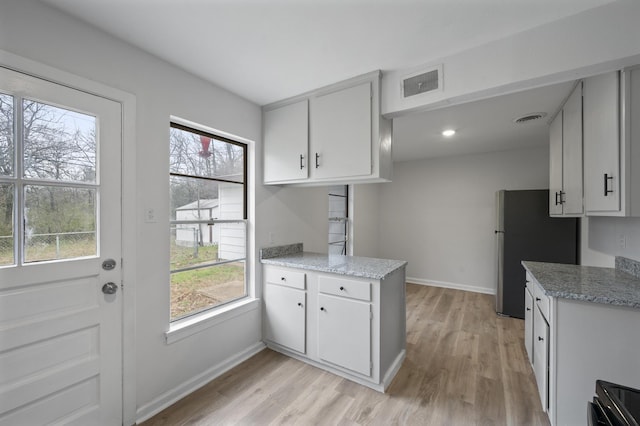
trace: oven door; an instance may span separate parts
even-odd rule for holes
[[[587,402],[587,422],[589,426],[615,426],[616,424],[611,422],[606,413],[606,411],[602,405],[600,400],[598,397],[594,397],[593,402]]]

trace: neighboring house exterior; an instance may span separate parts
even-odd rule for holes
[[[176,245],[186,247],[218,245],[218,260],[231,260],[245,257],[245,251],[246,237],[244,224],[238,223],[218,223],[214,225],[200,224],[176,224]],[[201,199],[176,208],[176,220],[200,220],[205,219],[234,220],[243,218],[243,189],[241,185],[231,184],[220,184],[218,190],[219,199]]]
[[[176,242],[177,246],[192,247],[196,245],[207,246],[218,244],[220,240],[220,230],[219,225],[215,226],[211,226],[206,224],[176,224]],[[201,199],[176,208],[176,220],[188,220],[215,219],[219,219],[219,204],[218,199]]]
[[[218,227],[219,237],[218,258],[222,260],[227,260],[243,258],[246,256],[245,246],[246,244],[245,225],[241,223],[223,223],[215,225]],[[219,184],[219,219],[224,220],[229,220],[242,219],[244,214],[243,208],[243,187],[240,185],[228,184]]]

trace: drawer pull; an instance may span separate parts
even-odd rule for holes
[[[342,291],[344,291],[345,290],[343,286],[342,285],[339,289]]]
[[[536,297],[535,300],[537,301],[541,301],[541,298]]]
[[[320,308],[321,311],[325,311],[325,308],[323,307]]]
[[[538,336],[538,341],[543,341],[544,339],[540,336]]]
[[[530,310],[532,309],[527,307],[526,310],[528,311],[532,311]]]
[[[297,305],[300,307],[304,306],[303,305],[303,304],[299,302]]]
[[[285,277],[281,277],[281,281],[286,281],[286,278]]]

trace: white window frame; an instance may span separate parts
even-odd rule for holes
[[[252,243],[253,239],[250,235],[249,217],[251,213],[251,207],[249,200],[253,191],[251,183],[250,185],[251,167],[254,153],[251,141],[172,116],[170,120],[170,127],[174,127],[211,137],[215,139],[243,146],[244,150],[244,220],[223,220],[203,221],[207,223],[241,222],[245,224],[245,255],[243,259],[245,263],[244,277],[245,291],[245,296],[217,305],[199,311],[172,321],[169,318],[169,328],[165,333],[166,343],[170,344],[228,320],[234,317],[259,308],[259,299],[255,298],[255,291],[249,284],[250,272],[253,268]],[[171,220],[170,227],[178,223],[189,222],[200,223],[201,221],[177,221]],[[223,264],[228,262],[221,262],[208,265],[213,266]]]

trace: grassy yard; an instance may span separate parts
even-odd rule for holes
[[[171,320],[176,319],[193,312],[197,311],[243,296],[245,292],[244,277],[244,262],[235,262],[201,269],[192,270],[171,274]],[[198,256],[194,258],[194,249],[190,247],[181,247],[172,243],[171,251],[172,269],[183,268],[200,264],[214,262],[217,258],[217,246],[206,246],[198,248]]]
[[[87,256],[91,256],[96,254],[96,247],[94,239],[81,238],[77,240],[72,241],[61,239],[58,246],[56,246],[55,240],[49,242],[45,241],[40,242],[36,241],[31,241],[26,248],[26,262],[33,262],[60,259],[68,259]],[[0,248],[0,265],[10,265],[14,263],[12,242],[8,243],[11,240],[5,239],[8,244],[3,244]]]

